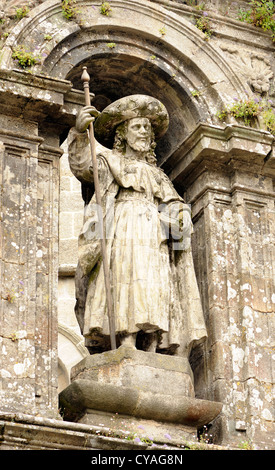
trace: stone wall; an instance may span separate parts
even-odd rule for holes
[[[52,415],[57,405],[57,333],[56,298],[58,224],[58,166],[59,152],[42,145],[35,124],[15,118],[11,120],[1,116],[1,198],[2,218],[1,269],[1,366],[2,385],[1,390],[2,410],[15,410],[19,408],[28,413],[35,408],[39,409],[41,414]],[[3,130],[8,126],[8,131]]]
[[[201,162],[198,177],[188,189],[188,200],[192,203],[195,228],[193,250],[207,321],[209,336],[208,347],[203,351],[193,351],[194,368],[199,384],[197,388],[199,395],[208,396],[211,390],[214,397],[226,404],[224,411],[226,418],[225,434],[239,436],[243,433],[247,433],[259,442],[267,440],[267,435],[273,440],[272,393],[272,359],[274,344],[274,267],[274,206],[272,176],[259,170],[264,160],[255,151],[255,142],[251,142],[251,150],[247,146],[245,155],[243,148],[235,149],[234,156],[228,157],[226,165],[218,155],[214,166],[213,159],[206,158]],[[258,134],[257,142],[258,150],[265,145]],[[259,162],[252,164],[252,155]],[[249,142],[248,134],[245,141]],[[212,149],[213,157],[216,151]]]
[[[66,158],[66,136],[83,101],[81,78],[82,65],[87,65],[91,76],[91,89],[96,94],[95,103],[100,110],[109,102],[124,95],[138,92],[153,94],[167,105],[171,120],[169,131],[158,147],[159,163],[191,206],[194,224],[193,253],[209,336],[206,346],[192,350],[191,363],[194,371],[196,396],[200,398],[220,401],[224,404],[222,416],[210,425],[218,443],[253,442],[261,448],[274,448],[273,365],[274,345],[275,265],[274,242],[274,138],[258,117],[248,125],[228,114],[222,122],[216,115],[226,106],[244,99],[271,100],[270,107],[274,112],[274,46],[269,32],[237,20],[239,8],[249,9],[249,1],[205,1],[204,15],[198,7],[203,2],[161,1],[111,1],[112,13],[107,17],[100,13],[100,1],[76,1],[78,12],[69,20],[64,17],[60,0],[29,1],[30,10],[22,20],[16,19],[16,10],[26,4],[22,0],[1,1],[0,75],[1,195],[2,238],[1,243],[1,394],[3,410],[52,416],[57,414],[57,379],[59,374],[59,391],[68,384],[71,367],[87,354],[74,315],[74,295],[73,276],[76,263],[77,234],[82,221],[82,202],[79,185],[70,173]],[[38,59],[32,68],[23,68],[12,56],[17,47],[22,45]],[[211,29],[210,37],[196,27],[196,20],[203,16],[208,19]],[[61,157],[60,145],[63,141],[65,152]]]

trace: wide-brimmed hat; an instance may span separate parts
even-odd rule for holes
[[[140,117],[145,117],[149,119],[153,128],[156,140],[160,139],[168,129],[169,123],[169,116],[165,107],[157,98],[145,95],[137,94],[124,97],[114,102],[106,107],[95,121],[94,126],[95,137],[99,143],[112,149],[115,135],[115,131],[118,125],[130,119]]]

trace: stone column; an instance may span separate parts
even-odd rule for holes
[[[274,433],[272,397],[272,357],[275,301],[274,196],[275,159],[272,150],[273,136],[264,131],[233,125],[223,128],[200,125],[182,146],[181,157],[170,177],[186,188],[186,199],[192,206],[194,225],[193,252],[197,275],[205,312],[209,337],[204,351],[194,351],[193,364],[197,396],[206,399],[218,400],[224,403],[220,430],[223,441],[237,442],[253,440],[257,444],[271,446]]]
[[[73,116],[64,103],[64,96],[71,88],[70,82],[56,81],[23,73],[1,71],[0,157],[1,217],[0,262],[1,303],[0,318],[0,373],[1,381],[0,396],[1,400],[0,409],[2,413],[20,413],[51,417],[58,417],[57,368],[57,298],[58,276],[58,220],[59,198],[59,159],[62,153],[59,147],[59,135],[63,129],[73,124],[68,117]]]
[[[57,278],[58,206],[58,160],[60,153],[40,146],[43,140],[37,134],[37,125],[15,118],[6,118],[1,116],[1,128],[6,122],[6,128],[16,130],[6,131],[2,129],[0,133],[1,145],[1,208],[2,212],[1,269],[1,372],[2,379],[1,400],[1,410],[15,411],[19,410],[26,413],[38,412],[47,414],[52,410],[57,410],[57,356],[56,352],[57,340],[56,291]]]

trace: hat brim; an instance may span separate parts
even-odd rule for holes
[[[169,124],[169,115],[164,105],[160,101],[153,97],[145,95],[139,95],[138,94],[124,97],[112,103],[104,109],[94,123],[94,129],[95,137],[99,143],[109,148],[113,147],[115,132],[118,125],[128,120],[139,117],[148,118],[150,121],[154,131],[155,136],[155,140],[159,140],[164,135],[168,128]]]

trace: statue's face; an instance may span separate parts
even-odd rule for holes
[[[151,124],[148,118],[134,118],[129,120],[126,134],[126,140],[129,146],[136,151],[147,152],[150,150],[151,144],[151,137],[152,133]]]

